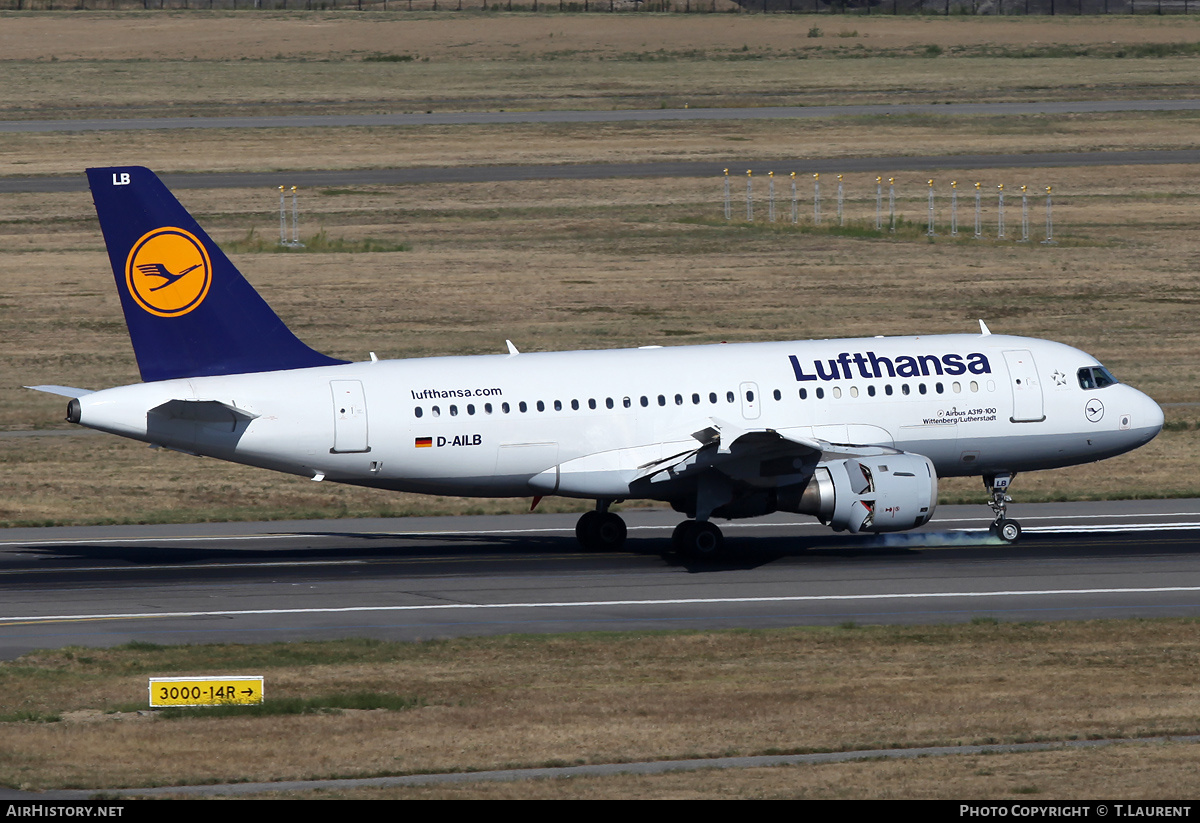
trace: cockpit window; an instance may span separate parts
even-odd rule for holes
[[[1078,379],[1080,387],[1086,390],[1101,389],[1111,385],[1115,385],[1119,382],[1108,370],[1101,366],[1080,368],[1078,372]]]

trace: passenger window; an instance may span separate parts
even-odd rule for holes
[[[868,396],[872,397],[876,396],[876,387],[873,385],[869,385],[867,390]]]
[[[709,396],[709,400],[711,404],[716,404],[718,401],[718,395],[714,392],[710,392]]]
[[[679,394],[674,395],[675,405],[683,405],[683,397]]]
[[[504,401],[501,405],[502,412],[506,414],[510,413],[511,409],[510,404]]]
[[[815,390],[816,398],[819,399],[824,399],[824,389],[819,387]]]
[[[649,407],[649,398],[646,396],[640,396],[640,403],[642,407]]]
[[[597,401],[593,398],[589,398],[588,405],[589,409],[594,410],[597,408]]]
[[[909,384],[901,384],[901,393],[906,396],[910,394],[911,390]]]
[[[799,399],[803,400],[807,399],[807,389],[803,388],[799,388]]]
[[[457,416],[458,410],[456,405],[449,405],[449,412],[451,416]]]
[[[555,399],[554,404],[554,411],[561,411],[563,407],[561,401]]]
[[[692,401],[694,405],[699,405],[701,401],[700,395],[697,393],[693,393],[691,397],[692,397]]]
[[[631,398],[627,396],[623,398],[623,408],[631,408],[632,404]]]
[[[832,389],[832,394],[835,399],[840,399],[842,395],[842,391],[839,386]]]
[[[519,411],[522,413],[526,413],[528,409],[527,403],[524,401],[519,402]]]
[[[468,415],[475,415],[475,408],[473,404],[468,404],[466,408]]]
[[[735,396],[732,391],[728,391],[726,396],[727,402],[731,403],[735,402]]]
[[[415,417],[420,418],[423,416],[423,409],[420,407],[416,407],[414,411]]]
[[[849,390],[851,398],[857,398],[859,395],[859,391],[857,387],[853,386]]]
[[[658,405],[661,407],[666,405],[666,397],[660,394],[657,398]]]
[[[485,413],[489,415],[493,413],[493,407],[491,403],[486,403],[484,406]]]
[[[545,412],[545,406],[544,402],[539,400],[536,404],[537,412]]]

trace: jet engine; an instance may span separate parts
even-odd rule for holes
[[[932,517],[937,501],[937,476],[931,461],[922,455],[903,454],[841,459],[819,464],[795,507],[783,509],[813,515],[836,530],[854,533],[904,531],[924,524]]]
[[[863,532],[883,532],[904,531],[924,524],[932,517],[937,501],[937,476],[931,461],[922,455],[902,453],[877,456],[847,458],[823,462],[817,465],[807,483],[756,491],[741,496],[713,510],[713,516],[728,519],[754,517],[777,511],[785,511],[813,515],[836,531]],[[693,517],[695,511],[676,507]]]

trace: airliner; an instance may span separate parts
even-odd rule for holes
[[[1163,412],[1149,396],[1121,383],[1091,355],[1057,342],[991,333],[981,319],[978,333],[555,352],[521,352],[511,342],[498,354],[348,362],[317,353],[292,333],[159,179],[145,167],[91,168],[87,173],[141,377],[138,384],[94,391],[62,386],[29,387],[69,397],[67,419],[75,424],[167,448],[306,477],[314,481],[441,495],[539,498],[552,495],[596,501],[577,523],[577,540],[590,551],[623,547],[627,526],[611,506],[629,499],[664,501],[685,517],[671,537],[674,551],[698,559],[722,554],[725,540],[714,519],[750,518],[778,511],[811,515],[834,530],[857,534],[901,531],[923,526],[934,514],[940,477],[980,476],[994,516],[990,532],[1006,543],[1020,539],[1021,526],[1007,515],[1007,490],[1018,473],[1093,462],[1133,450],[1153,439],[1163,426]]]

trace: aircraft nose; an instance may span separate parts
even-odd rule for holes
[[[1146,413],[1148,422],[1152,425],[1156,432],[1161,431],[1165,421],[1164,413],[1161,407],[1154,401],[1150,397],[1143,395],[1148,409]]]
[[[1160,432],[1165,422],[1164,414],[1161,407],[1151,398],[1140,391],[1134,390],[1136,394],[1133,415],[1130,425],[1131,429],[1143,438],[1142,442],[1148,442]]]

